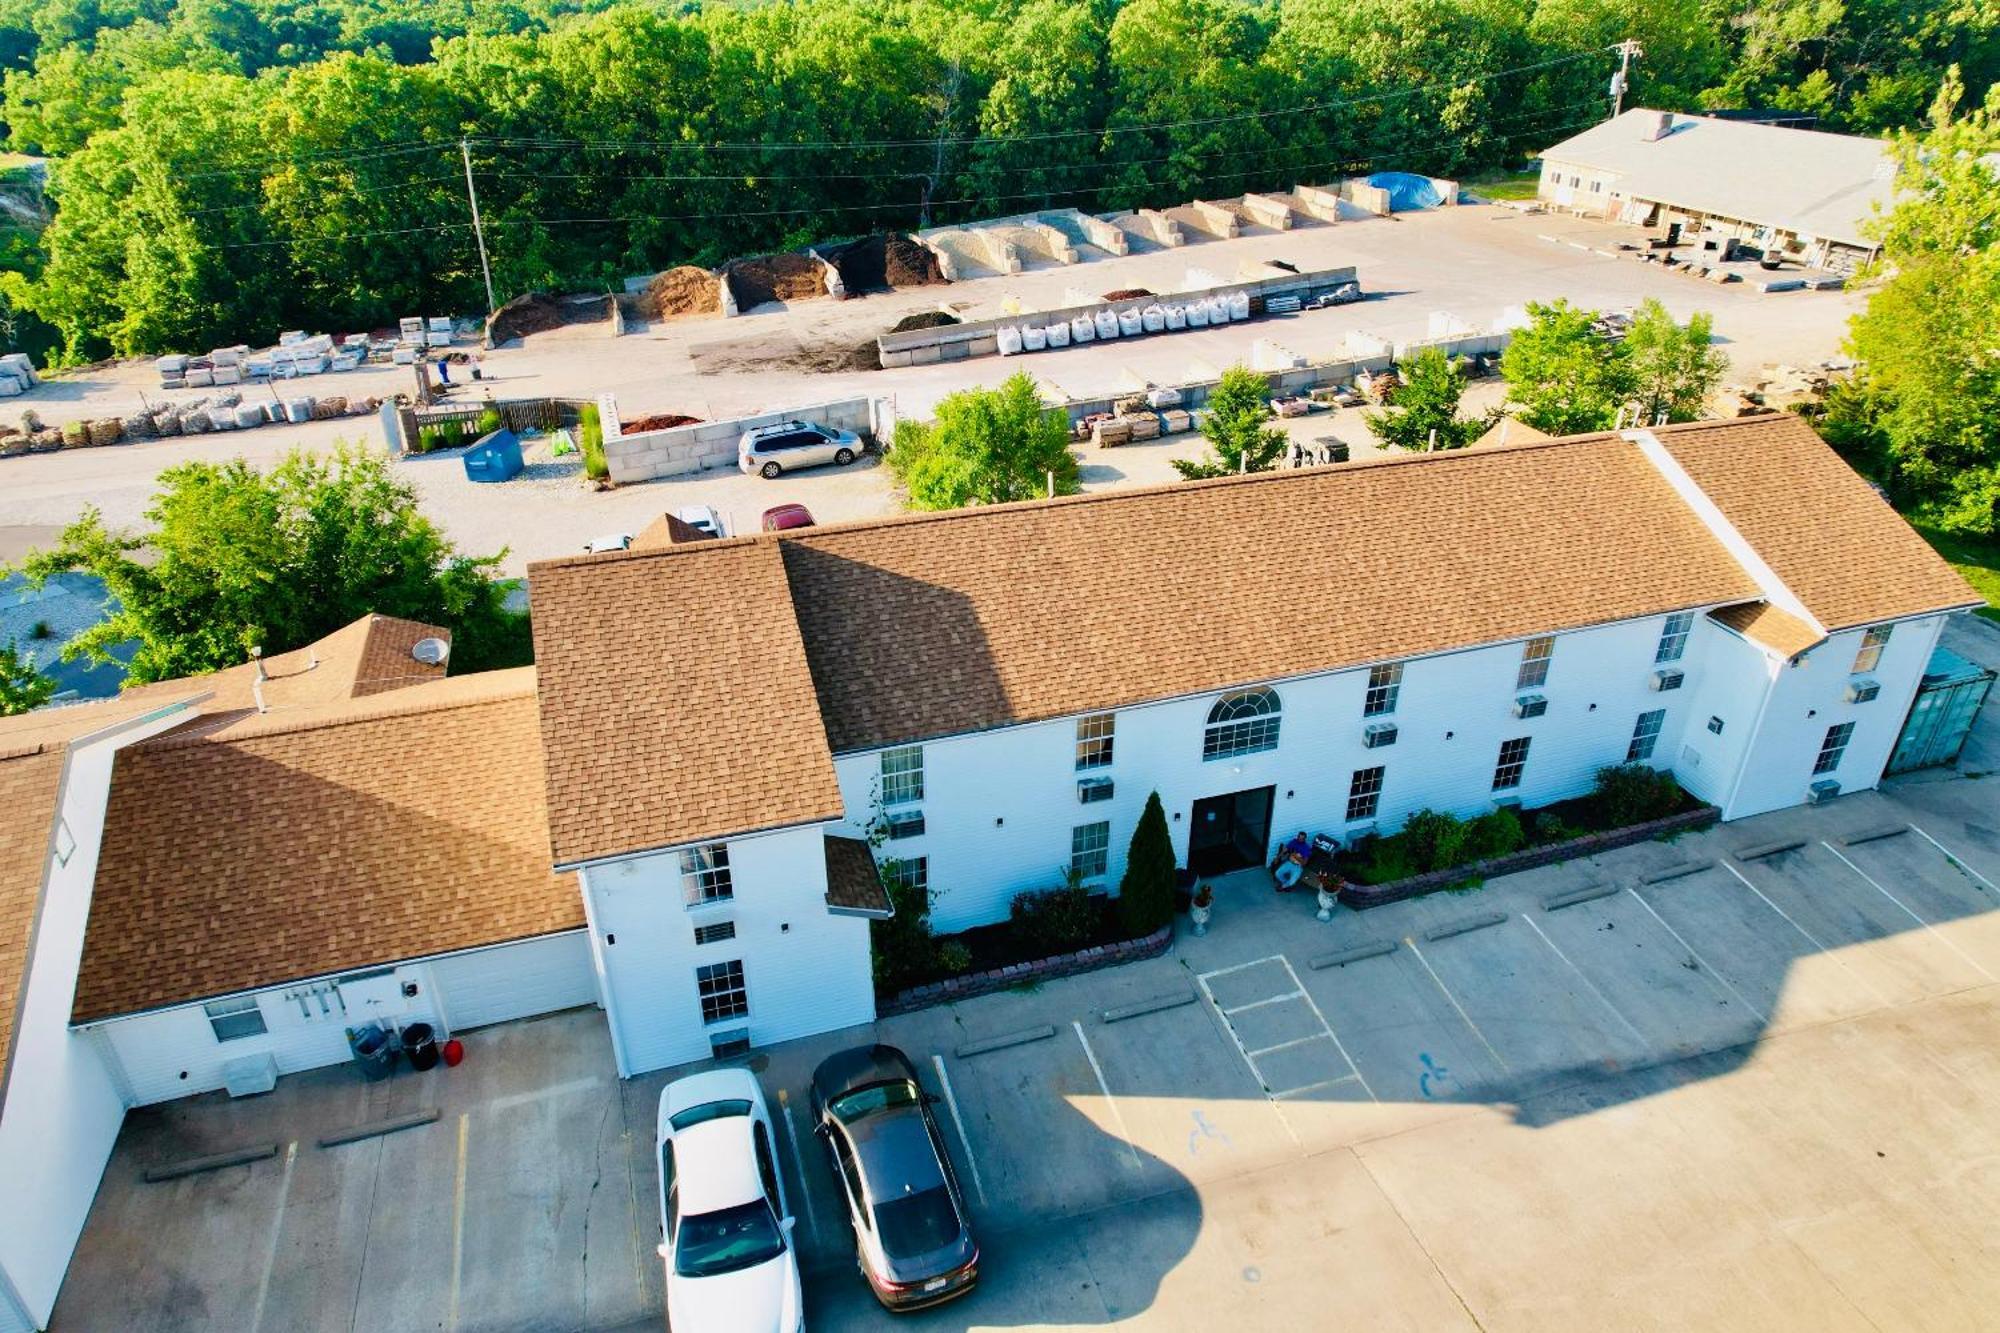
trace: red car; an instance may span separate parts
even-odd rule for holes
[[[768,509],[762,515],[761,526],[763,531],[780,531],[815,526],[815,519],[803,504],[789,503]]]

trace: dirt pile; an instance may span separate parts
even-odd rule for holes
[[[509,301],[491,316],[488,322],[488,337],[493,344],[498,345],[530,335],[570,325],[601,322],[610,319],[610,298],[605,296],[559,297],[543,292],[530,292]]]
[[[643,318],[650,319],[694,315],[714,315],[720,312],[720,297],[716,274],[705,269],[684,265],[666,271],[654,277],[639,294],[635,302],[636,312]]]
[[[620,421],[622,434],[631,434],[661,430],[699,423],[701,419],[685,415],[670,413],[659,413],[632,420]]]
[[[841,246],[823,249],[821,253],[839,272],[844,287],[851,293],[916,286],[937,285],[946,282],[934,253],[904,234],[877,233]]]
[[[1149,289],[1135,287],[1131,288],[1116,289],[1102,294],[1102,300],[1113,301],[1146,297],[1150,297],[1155,294]]]
[[[885,274],[888,285],[897,288],[944,284],[949,281],[942,272],[936,254],[907,236],[897,235],[889,238],[885,247]]]
[[[823,267],[817,260],[805,254],[785,253],[748,258],[732,262],[723,270],[739,313],[773,301],[789,302],[827,296]]]
[[[947,312],[933,310],[920,312],[904,317],[891,327],[889,333],[898,333],[956,325],[962,321]]]

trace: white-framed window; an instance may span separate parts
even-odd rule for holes
[[[920,801],[924,798],[924,772],[922,746],[907,746],[883,751],[881,755],[881,797],[884,806],[892,806]]]
[[[733,920],[727,920],[694,926],[694,941],[697,946],[704,946],[733,940],[736,936],[735,924]]]
[[[1354,771],[1351,778],[1349,795],[1346,808],[1346,821],[1351,822],[1375,818],[1377,812],[1386,768],[1378,766]]]
[[[1813,769],[1815,775],[1829,773],[1838,768],[1856,725],[1852,722],[1842,722],[1828,728]]]
[[[909,888],[928,892],[928,856],[892,857],[882,865],[882,875],[886,883],[893,886]]]
[[[1554,642],[1553,636],[1529,640],[1524,644],[1522,658],[1517,674],[1516,691],[1536,690],[1546,683]]]
[[[1638,717],[1626,757],[1626,763],[1642,762],[1651,759],[1659,736],[1663,728],[1666,710],[1659,709],[1641,713]]]
[[[1363,711],[1364,718],[1391,714],[1396,710],[1404,667],[1402,663],[1390,663],[1374,666],[1370,670]]]
[[[1085,882],[1101,878],[1107,873],[1110,836],[1110,825],[1107,820],[1073,827],[1070,865],[1073,878]]]
[[[1109,766],[1113,761],[1116,716],[1112,713],[1098,713],[1079,718],[1076,723],[1075,767],[1078,771]]]
[[[1678,661],[1682,658],[1694,619],[1693,613],[1678,613],[1665,618],[1656,651],[1655,662],[1661,664]]]
[[[744,1016],[748,1014],[747,995],[742,960],[731,960],[697,967],[696,972],[703,1022],[710,1024]]]
[[[1520,787],[1531,743],[1530,736],[1504,740],[1500,746],[1492,788],[1496,791]]]
[[[714,842],[681,849],[678,854],[680,878],[685,905],[693,908],[734,898],[727,843]]]
[[[1865,674],[1876,670],[1883,651],[1889,642],[1893,631],[1893,625],[1871,627],[1865,633],[1851,670],[1851,674]]]
[[[1279,741],[1281,705],[1277,695],[1269,688],[1260,687],[1224,695],[1210,710],[1204,735],[1203,761],[1226,758],[1275,749]]]
[[[203,1007],[217,1042],[224,1042],[261,1035],[267,1032],[267,1025],[255,996],[247,996],[207,1003]]]

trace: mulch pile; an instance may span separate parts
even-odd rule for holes
[[[850,293],[876,290],[944,284],[948,281],[940,269],[936,254],[904,234],[877,233],[838,247],[823,248],[821,254],[838,269],[843,284]]]
[[[637,314],[647,319],[694,315],[714,315],[720,312],[720,297],[716,275],[706,269],[684,265],[666,271],[654,277],[638,295],[635,305]]]
[[[1102,299],[1112,301],[1154,296],[1153,292],[1149,289],[1135,287],[1110,291],[1102,294]]]
[[[733,262],[723,270],[740,313],[773,301],[789,302],[826,296],[827,292],[822,268],[818,261],[804,254],[784,253],[753,257]]]
[[[923,311],[905,317],[892,326],[889,332],[896,333],[955,325],[961,322],[957,317],[942,311]]]
[[[519,338],[572,324],[601,322],[610,318],[610,301],[608,297],[590,297],[574,300],[554,296],[544,292],[530,292],[511,300],[494,313],[488,323],[490,341],[497,345]]]
[[[621,431],[625,434],[632,434],[672,428],[699,423],[702,419],[684,415],[671,413],[661,413],[630,420],[621,421]]]

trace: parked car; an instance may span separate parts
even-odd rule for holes
[[[682,1333],[797,1333],[804,1325],[798,1262],[792,1242],[794,1219],[787,1209],[770,1113],[755,1075],[741,1069],[719,1069],[673,1081],[661,1093],[655,1140],[660,1162],[662,1242],[657,1250],[665,1264],[667,1326]]]
[[[634,539],[631,533],[610,533],[595,538],[586,544],[585,551],[592,554],[624,550],[629,549]]]
[[[787,471],[830,463],[844,466],[852,462],[864,449],[856,433],[799,420],[792,420],[774,425],[754,428],[743,433],[739,441],[739,467],[747,474],[753,473],[772,480]]]
[[[860,1269],[880,1303],[892,1311],[917,1309],[962,1296],[977,1283],[979,1255],[950,1158],[930,1108],[935,1098],[923,1091],[909,1058],[895,1047],[876,1045],[845,1050],[824,1060],[814,1072],[811,1095],[816,1134],[826,1146],[854,1228]]]
[[[1362,299],[1363,294],[1358,282],[1348,281],[1341,283],[1333,289],[1313,297],[1307,304],[1306,309],[1315,310],[1357,302]]]
[[[815,521],[809,510],[802,504],[790,503],[769,508],[762,515],[761,526],[764,531],[780,531],[815,526]]]
[[[719,514],[712,506],[696,505],[680,508],[675,516],[709,538],[721,538],[729,535]]]

